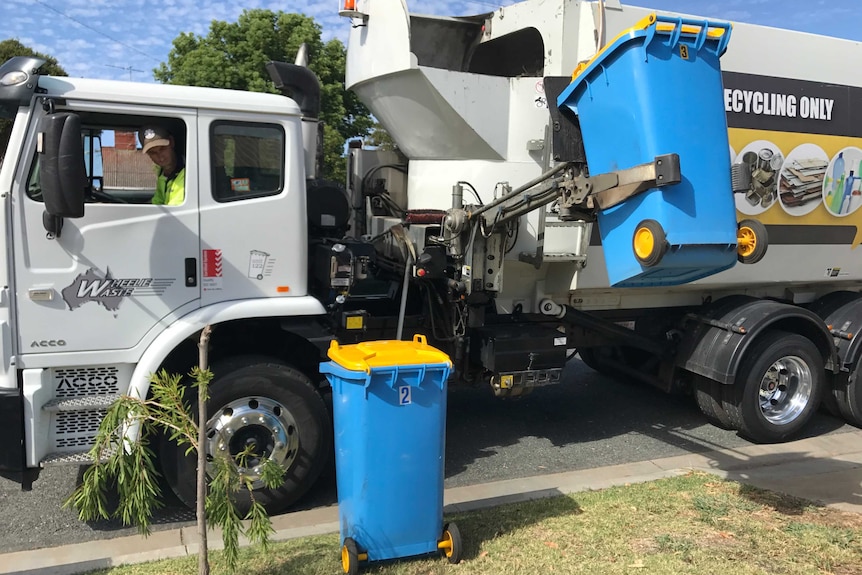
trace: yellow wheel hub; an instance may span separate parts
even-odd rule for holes
[[[642,260],[648,259],[653,253],[655,249],[655,238],[653,233],[649,228],[641,227],[636,232],[634,242],[634,249],[637,257]]]
[[[754,230],[748,227],[740,227],[738,231],[738,236],[737,240],[738,244],[738,254],[743,257],[748,257],[753,254],[757,246],[757,238]]]
[[[454,551],[454,546],[452,537],[450,532],[446,530],[443,535],[443,540],[438,543],[438,549],[442,550],[447,558],[451,557]]]
[[[350,569],[350,554],[346,546],[343,546],[341,552],[342,567],[344,573],[349,573]]]

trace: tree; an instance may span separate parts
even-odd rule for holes
[[[365,136],[373,122],[367,110],[353,93],[344,89],[346,50],[341,41],[334,39],[324,43],[321,39],[321,28],[311,17],[263,9],[246,9],[236,22],[213,21],[206,37],[184,32],[175,39],[167,61],[154,70],[155,78],[164,83],[213,87],[276,93],[265,69],[265,63],[270,60],[293,62],[300,46],[304,43],[308,47],[309,67],[321,81],[321,118],[325,124],[323,143],[324,153],[323,176],[342,183],[346,177],[342,150],[347,139]]]
[[[254,500],[252,482],[229,460],[231,456],[216,452],[209,460],[201,447],[206,440],[206,426],[197,424],[185,396],[186,387],[179,376],[162,371],[152,376],[150,394],[147,399],[123,396],[111,405],[99,427],[90,455],[94,463],[85,473],[82,482],[66,500],[65,505],[74,507],[82,521],[118,517],[127,525],[136,524],[143,535],[148,535],[152,513],[160,504],[161,490],[149,441],[159,432],[168,434],[173,441],[197,453],[197,502],[196,511],[199,541],[199,575],[209,575],[207,522],[222,527],[225,560],[229,570],[234,571],[238,564],[238,535],[243,534],[266,550],[273,532],[270,519],[262,504]],[[197,390],[197,421],[206,421],[206,405],[212,373],[208,368],[208,346],[211,328],[207,325],[201,333],[199,344],[199,364],[190,375]],[[245,518],[249,522],[247,528],[243,528],[240,517],[230,495],[243,488],[252,493],[252,505]],[[262,481],[270,488],[282,483],[284,469],[267,458],[262,464]],[[116,509],[110,512],[107,502],[107,490],[112,483],[116,485],[119,499]],[[245,468],[247,460],[257,456],[250,446],[235,456],[240,468]],[[132,442],[127,439],[127,431],[135,428],[140,431],[139,440]]]
[[[4,63],[11,58],[17,56],[28,56],[41,58],[47,60],[40,69],[40,73],[57,76],[67,76],[67,74],[54,57],[43,54],[36,51],[21,43],[16,39],[7,39],[0,42],[0,64]],[[9,139],[11,135],[12,121],[7,119],[0,118],[0,164],[5,154]]]
[[[381,124],[375,122],[367,137],[364,139],[363,143],[365,147],[387,151],[397,150],[397,145],[388,132]]]

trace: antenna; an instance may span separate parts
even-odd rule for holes
[[[105,66],[124,70],[129,72],[129,81],[132,81],[132,72],[145,72],[142,70],[136,69],[131,66],[124,67],[106,64],[105,65]]]

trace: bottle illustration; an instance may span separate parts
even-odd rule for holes
[[[827,205],[832,213],[839,214],[842,207],[844,192],[844,172],[845,164],[843,156],[843,152],[840,152],[833,165],[832,178],[832,187],[831,194],[827,195]]]
[[[850,196],[852,188],[852,185],[855,179],[853,170],[851,170],[849,178],[846,180],[844,190],[842,194],[842,198],[841,207],[838,213],[840,214],[844,214],[848,213],[849,207]]]
[[[855,180],[851,186],[849,205],[846,213],[854,213],[862,204],[862,176],[862,160],[859,161],[859,169],[856,173],[861,175],[855,177]]]
[[[845,187],[842,197],[843,197],[840,214],[849,214],[851,211],[851,200],[854,192],[853,189],[857,180],[862,179],[858,176],[855,176],[853,170],[851,170],[849,176],[846,180]]]

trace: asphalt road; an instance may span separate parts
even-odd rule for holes
[[[505,401],[494,398],[488,389],[458,389],[450,392],[447,426],[446,488],[507,479],[626,463],[751,444],[734,433],[707,424],[691,397],[669,396],[644,385],[618,382],[595,373],[576,359],[570,362],[562,385],[540,389],[525,398]],[[81,523],[71,509],[62,509],[62,503],[78,482],[84,468],[60,467],[45,470],[31,492],[23,492],[14,484],[0,478],[0,552],[27,550],[131,534],[136,531],[114,522]],[[332,465],[301,505],[302,509],[335,503],[334,470]],[[170,528],[193,522],[193,513],[172,500],[155,518],[155,529]],[[820,412],[802,437],[852,430],[837,419]]]

